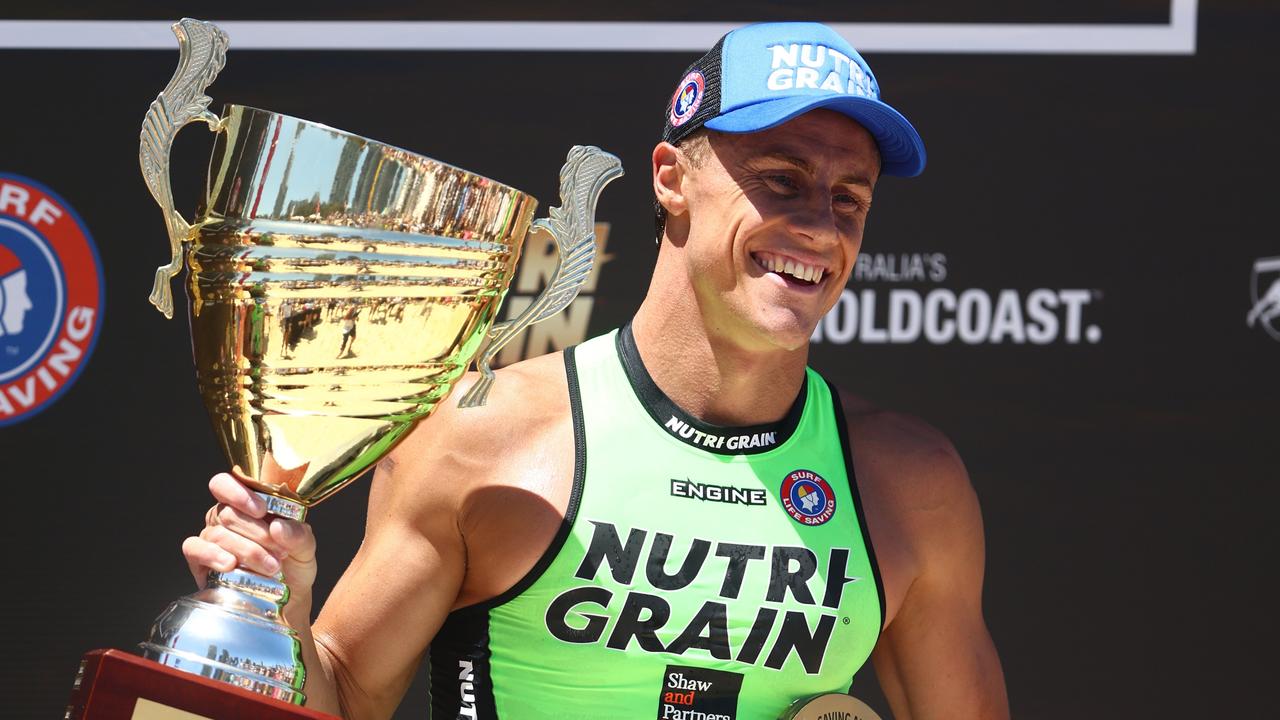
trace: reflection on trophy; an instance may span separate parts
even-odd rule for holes
[[[265,498],[271,513],[295,519],[363,473],[438,405],[478,352],[482,378],[460,404],[482,405],[494,378],[488,364],[505,342],[529,325],[556,314],[571,302],[592,268],[595,201],[606,183],[623,174],[618,159],[593,147],[574,147],[561,173],[562,206],[551,210],[550,219],[531,223],[537,201],[521,191],[434,160],[305,120],[232,104],[215,117],[203,92],[222,67],[228,38],[212,24],[186,19],[173,26],[181,48],[178,70],[145,117],[140,157],[144,178],[163,211],[173,253],[171,263],[159,268],[150,301],[171,318],[170,279],[180,271],[184,247],[189,271],[186,281],[198,387],[234,474]],[[145,658],[301,705],[304,676],[296,634],[279,620],[290,591],[283,579],[237,570],[211,574],[206,588],[171,604],[160,617],[142,647]],[[192,121],[205,121],[216,134],[206,195],[191,225],[174,208],[169,183],[169,153],[174,134]],[[543,294],[519,318],[493,324],[532,223],[555,236],[561,259]]]

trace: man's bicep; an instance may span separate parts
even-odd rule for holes
[[[980,613],[960,612],[951,604],[942,604],[930,611],[912,612],[904,605],[903,612],[886,632],[873,655],[877,676],[898,720],[928,720],[1001,719],[1009,717],[1003,677],[998,656]]]
[[[985,553],[980,511],[973,490],[957,457],[949,478],[942,478],[939,492],[947,500],[922,515],[918,531],[922,545],[920,573],[911,585],[895,618],[883,635],[873,657],[876,671],[898,719],[927,720],[999,719],[1009,717],[1001,665],[982,613],[982,589]]]
[[[408,502],[401,496],[412,479],[394,476],[397,472],[380,467],[375,476],[364,543],[325,603],[313,630],[339,685],[345,715],[349,718],[390,717],[412,680],[423,653],[451,609],[462,582],[466,558],[450,503],[418,498]]]

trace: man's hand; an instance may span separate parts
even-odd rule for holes
[[[214,475],[209,484],[210,491],[218,503],[206,513],[204,529],[198,535],[185,539],[182,549],[197,585],[203,588],[209,570],[225,572],[238,567],[271,577],[282,570],[291,592],[291,608],[299,600],[309,608],[311,588],[316,576],[315,539],[310,527],[305,523],[278,517],[267,517],[265,505],[259,497],[229,474]]]
[[[304,691],[307,696],[307,707],[329,713],[340,714],[341,708],[331,666],[320,653],[311,631],[312,586],[316,577],[315,540],[309,524],[267,515],[265,503],[230,474],[217,474],[210,480],[209,488],[217,503],[205,514],[205,526],[198,536],[189,537],[183,542],[182,550],[197,585],[204,588],[209,570],[227,572],[237,567],[270,577],[282,571],[290,592],[283,619],[298,635],[303,663],[307,670]]]

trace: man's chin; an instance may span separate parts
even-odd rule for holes
[[[797,318],[788,318],[784,320],[764,321],[757,325],[758,332],[765,340],[768,346],[774,349],[786,351],[796,351],[807,347],[816,325],[816,321],[811,323],[802,322]]]

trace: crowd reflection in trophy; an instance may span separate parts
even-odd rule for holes
[[[337,350],[328,356],[337,360],[356,358],[355,341],[360,322],[365,321],[369,327],[403,322],[409,300],[404,298],[346,299],[287,300],[281,304],[278,317],[271,317],[265,306],[256,306],[249,311],[246,324],[252,328],[254,338],[253,351],[255,355],[266,356],[275,344],[279,345],[278,358],[285,360],[293,360],[298,347],[303,341],[315,341],[318,336],[318,328],[324,323],[335,325],[339,330]],[[416,309],[419,317],[426,318],[431,312],[431,305],[420,304]],[[317,354],[328,349],[320,347]]]

